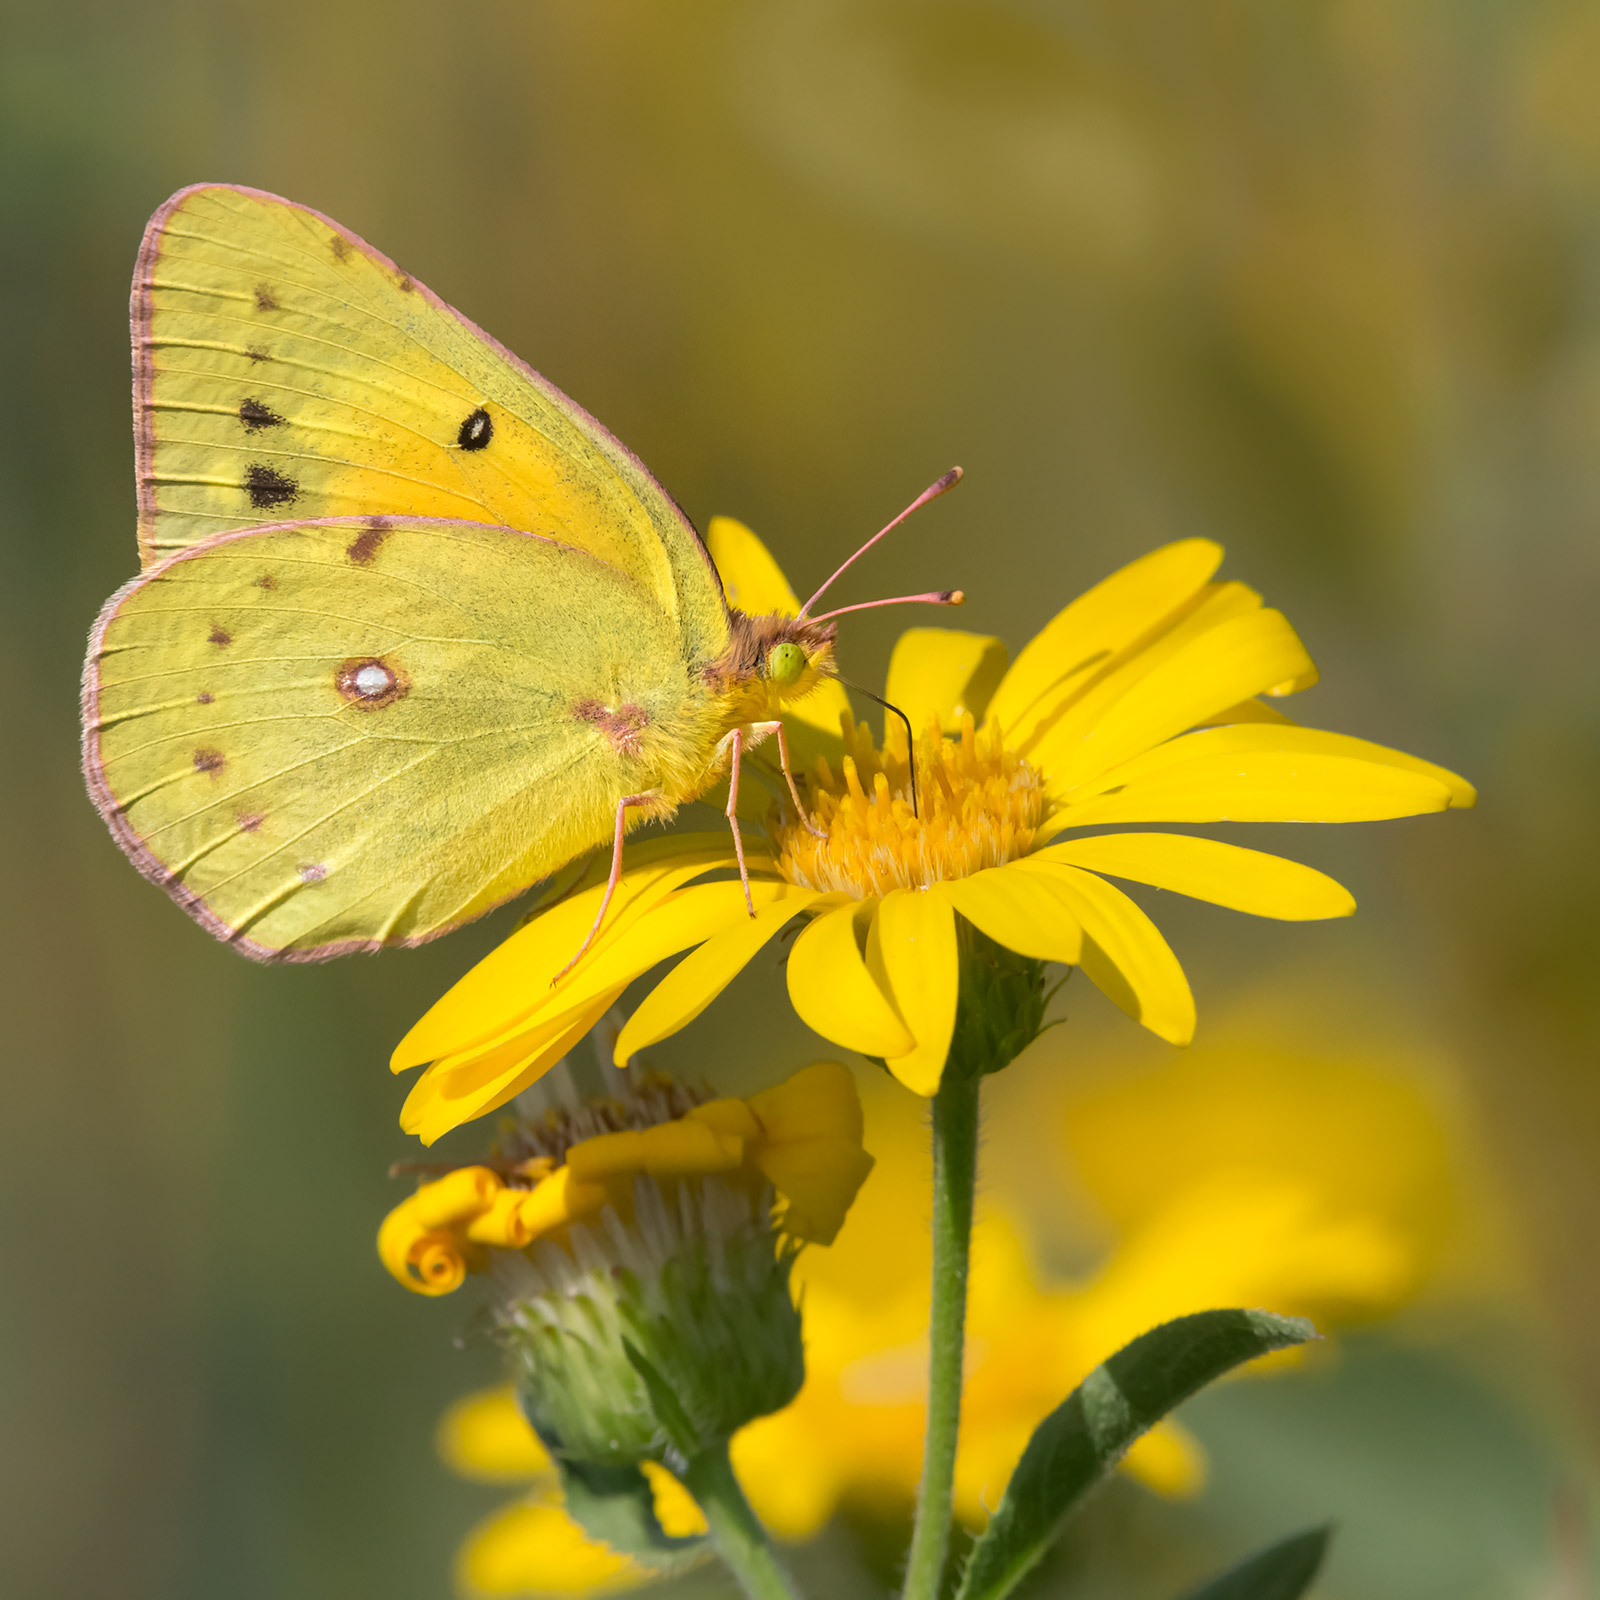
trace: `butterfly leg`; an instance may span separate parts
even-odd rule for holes
[[[813,836],[824,839],[829,837],[828,833],[813,822],[799,796],[790,760],[784,724],[780,718],[767,722],[751,724],[751,732],[759,737],[764,737],[770,733],[776,735],[779,748],[780,766],[799,820]]]
[[[574,967],[591,946],[599,932],[621,876],[625,830],[625,812],[630,805],[641,805],[659,798],[650,794],[624,796],[618,803],[615,822],[613,857],[608,881],[595,920],[576,953],[551,981],[552,987]]]
[[[751,917],[755,916],[748,872],[737,815],[737,805],[744,732],[743,728],[735,728],[729,736],[731,755],[729,777],[728,800],[725,813],[730,826],[748,913]]]

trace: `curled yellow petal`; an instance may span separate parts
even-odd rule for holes
[[[524,1222],[533,1237],[540,1237],[600,1213],[609,1198],[604,1182],[582,1180],[569,1166],[563,1166],[525,1193],[521,1209]]]
[[[420,1187],[414,1197],[414,1208],[418,1223],[424,1229],[443,1227],[472,1218],[488,1207],[502,1187],[502,1180],[491,1169],[481,1166],[472,1166],[459,1169]]]
[[[931,890],[894,891],[881,901],[869,935],[867,962],[881,986],[887,989],[915,1042],[912,1051],[886,1060],[892,1074],[914,1092],[928,1097],[937,1092],[954,1031],[959,977],[953,905],[937,886]]]
[[[413,1292],[434,1296],[450,1293],[463,1281],[467,1265],[461,1242],[447,1230],[429,1229],[419,1221],[415,1194],[393,1209],[380,1226],[377,1243],[381,1261],[394,1278]]]
[[[524,1201],[527,1191],[501,1189],[488,1208],[470,1220],[466,1226],[466,1235],[469,1240],[482,1244],[505,1248],[521,1249],[531,1241],[534,1233],[525,1215]]]
[[[1047,862],[1036,857],[1018,865],[1018,869],[1049,874],[1073,908],[1087,936],[1080,963],[1086,975],[1119,1006],[1159,1036],[1175,1044],[1186,1044],[1192,1039],[1196,1018],[1192,994],[1179,962],[1154,924],[1128,896],[1098,877],[1074,867]]]
[[[1309,920],[1350,915],[1355,909],[1354,897],[1333,879],[1316,870],[1280,857],[1201,837],[1151,832],[1104,835],[1049,846],[1032,859],[1058,862],[1168,890],[1248,913],[1285,920]]]
[[[942,887],[959,913],[990,938],[1012,950],[1038,960],[1077,964],[1082,947],[1082,929],[1066,900],[1048,878],[1017,872],[1008,866],[983,871],[967,878],[949,881]]]
[[[879,903],[875,900],[846,902],[813,919],[796,939],[787,964],[787,988],[796,1013],[814,1031],[845,1048],[878,1057],[905,1056],[916,1044],[890,999],[868,969],[857,942],[858,928],[864,931]]]

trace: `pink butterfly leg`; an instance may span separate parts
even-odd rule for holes
[[[780,757],[780,765],[799,819],[813,836],[823,839],[829,838],[828,833],[813,822],[800,798],[790,763],[785,729],[781,719],[768,724],[757,724],[757,728],[769,728],[776,733]]]
[[[755,913],[741,835],[736,813],[737,809],[744,730],[736,727],[729,737],[731,750],[728,800],[725,813],[730,826],[748,913],[753,918]]]
[[[651,794],[627,795],[618,802],[615,823],[613,855],[609,878],[594,922],[576,953],[551,981],[551,987],[568,973],[589,949],[599,932],[621,876],[625,830],[625,811],[628,806],[645,804],[658,797]]]

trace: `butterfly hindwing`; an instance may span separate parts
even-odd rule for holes
[[[665,749],[690,771],[710,754],[695,743],[697,678],[679,647],[677,622],[642,584],[584,550],[477,522],[393,517],[297,523],[229,533],[173,557],[112,598],[93,634],[85,682],[85,765],[92,795],[130,857],[212,931],[255,957],[301,959],[429,939],[519,892],[609,834],[619,797],[651,788]]]
[[[315,211],[258,191],[210,184],[177,193],[152,219],[140,253],[132,297],[140,551],[146,567],[225,530],[286,521],[369,515],[447,518],[520,528],[593,553],[638,584],[678,628],[677,652],[699,662],[714,659],[727,645],[726,610],[714,570],[691,525],[640,463],[583,410],[371,246]]]

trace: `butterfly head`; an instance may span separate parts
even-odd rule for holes
[[[823,678],[833,676],[836,629],[832,622],[819,622],[777,614],[753,615],[733,610],[732,644],[727,655],[711,670],[737,704],[737,717],[750,721],[777,714],[782,707],[808,694]]]

